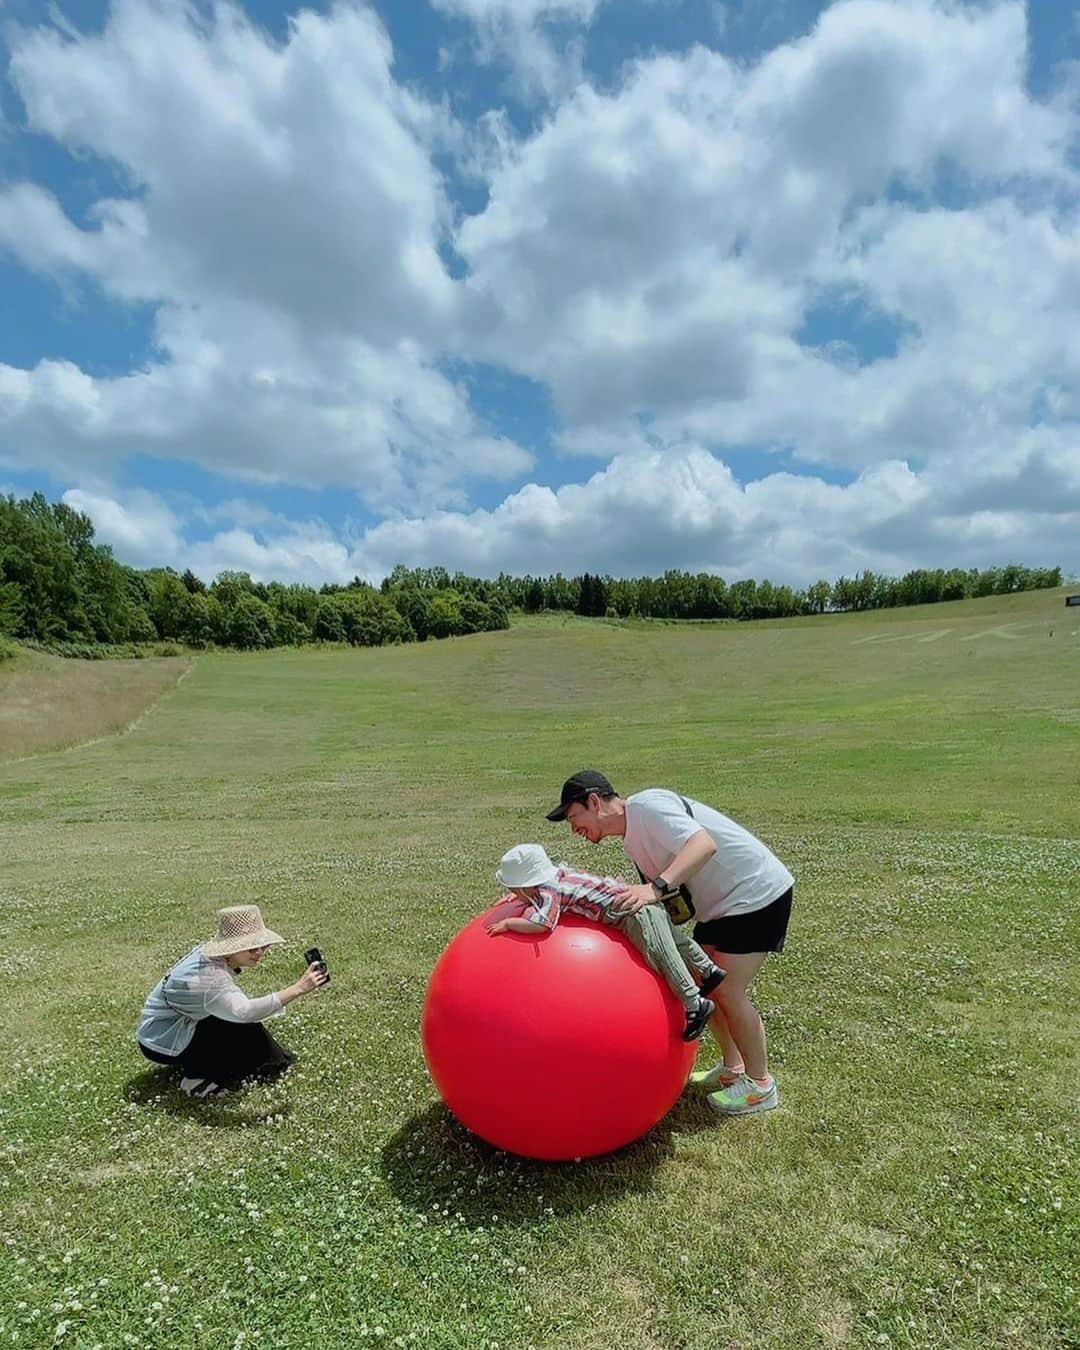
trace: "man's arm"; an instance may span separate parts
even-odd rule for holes
[[[672,890],[687,882],[716,854],[716,844],[706,830],[700,828],[688,840],[663,870],[663,876]],[[628,886],[620,894],[613,908],[622,913],[636,913],[647,905],[657,901],[658,896],[650,882],[639,885]]]

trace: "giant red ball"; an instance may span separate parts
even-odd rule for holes
[[[451,942],[433,971],[422,1018],[423,1047],[430,1073],[447,1107],[466,1127],[499,1149],[542,1160],[576,1159],[611,1152],[641,1137],[668,1112],[682,1093],[697,1048],[680,1040],[686,1013],[669,988],[618,930],[572,915],[564,915],[553,933],[487,935],[486,924],[514,909],[500,906],[473,921]]]

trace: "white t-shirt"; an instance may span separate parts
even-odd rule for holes
[[[136,1032],[137,1040],[148,1048],[169,1055],[179,1055],[189,1045],[198,1021],[210,1016],[234,1023],[260,1022],[284,1012],[284,1006],[276,992],[250,1000],[237,986],[226,958],[205,956],[200,945],[178,963],[152,990],[141,1013]]]
[[[665,868],[693,835],[704,829],[716,844],[716,854],[686,882],[699,922],[753,912],[779,899],[794,883],[794,877],[769,848],[743,827],[707,805],[687,797],[693,815],[688,814],[679,795],[667,789],[648,789],[626,798],[626,831],[623,842],[627,853],[649,881],[664,873]]]

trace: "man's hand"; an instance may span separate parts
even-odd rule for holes
[[[635,914],[648,905],[656,902],[658,898],[652,884],[644,884],[627,886],[624,890],[620,891],[612,907],[615,912],[626,914]]]

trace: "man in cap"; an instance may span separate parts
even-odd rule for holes
[[[647,904],[663,901],[675,918],[695,917],[693,937],[728,976],[712,995],[719,1008],[710,1026],[724,1054],[715,1068],[692,1075],[691,1084],[709,1090],[708,1103],[718,1114],[739,1115],[767,1111],[779,1104],[777,1085],[768,1070],[764,1027],[747,990],[771,951],[782,952],[791,911],[794,879],[782,862],[756,836],[711,807],[667,789],[653,788],[622,798],[603,773],[586,768],[567,779],[549,821],[567,821],[574,833],[594,843],[617,835],[642,878],[642,884],[625,888],[617,903],[627,912],[635,913]]]

